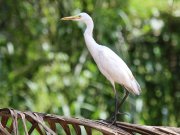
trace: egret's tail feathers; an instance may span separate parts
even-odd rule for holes
[[[136,80],[133,80],[132,82],[133,92],[134,94],[139,95],[141,91],[141,90],[140,86]]]

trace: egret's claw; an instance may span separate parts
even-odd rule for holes
[[[106,120],[100,119],[97,121],[101,124],[109,125],[107,126],[110,127],[113,125],[116,125],[116,121],[118,120],[114,119],[114,117],[111,118]]]
[[[101,120],[98,121],[100,122],[105,123],[109,123],[108,124],[112,122],[112,120],[105,120],[101,119]]]
[[[116,127],[116,121],[118,120],[114,119],[111,123],[110,126],[115,125]]]
[[[118,110],[117,116],[120,115],[125,115],[130,116],[130,114],[125,112],[119,112]],[[111,118],[105,121],[109,121],[112,122],[115,117],[114,115],[110,117]]]

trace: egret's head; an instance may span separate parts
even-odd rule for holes
[[[92,19],[91,18],[87,13],[81,13],[79,14],[74,16],[64,17],[60,19],[63,20],[71,20],[85,22],[86,23],[87,22]]]

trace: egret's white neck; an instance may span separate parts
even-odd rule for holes
[[[84,33],[84,37],[86,45],[92,56],[95,56],[95,54],[97,51],[97,47],[99,46],[96,42],[93,37],[93,32],[94,24],[92,19],[87,20],[89,21],[85,21],[86,27],[86,29]]]
[[[86,31],[85,29],[84,35],[86,35],[93,36],[93,32],[94,24],[92,19],[90,18],[89,20],[85,21],[86,27]]]

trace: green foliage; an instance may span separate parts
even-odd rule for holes
[[[64,16],[74,15],[80,11],[88,12],[93,18],[95,23],[94,37],[98,43],[107,45],[126,61],[142,88],[142,94],[136,97],[131,95],[121,110],[129,112],[130,116],[123,116],[121,119],[142,124],[161,125],[180,126],[180,101],[180,75],[179,71],[180,67],[179,63],[180,45],[180,15],[179,11],[180,7],[180,1],[174,0],[173,4],[165,0],[110,0],[87,0],[66,1],[60,0],[49,0],[33,1],[17,0],[15,4],[8,0],[0,2],[0,98],[0,107],[12,107],[21,110],[27,110],[59,114],[69,116],[81,116],[92,119],[105,118],[109,117],[114,109],[114,95],[110,83],[101,75],[94,62],[87,51],[83,37],[83,32],[84,26],[76,22],[63,22],[59,19]],[[117,85],[121,97],[123,96],[121,87]]]

